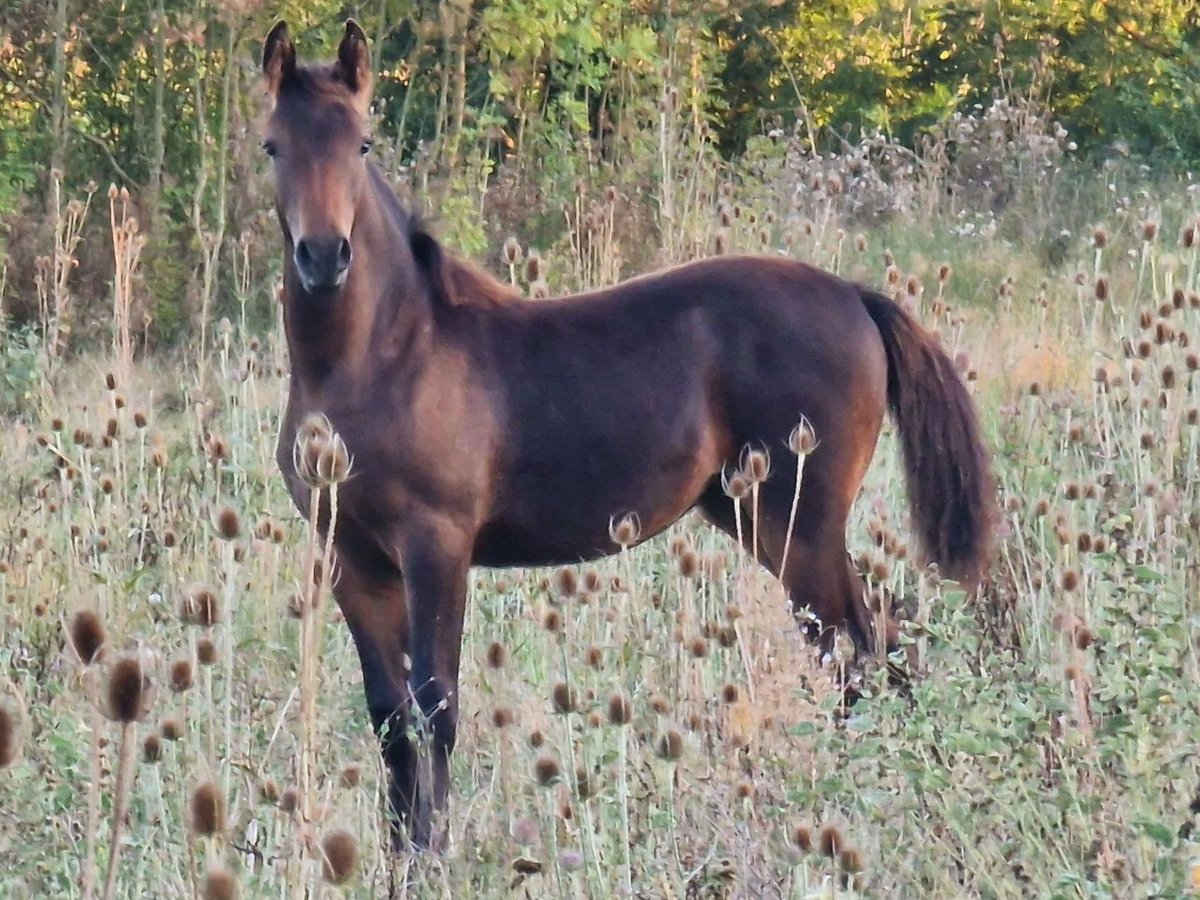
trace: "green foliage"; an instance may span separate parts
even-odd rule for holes
[[[14,417],[25,417],[36,410],[45,370],[44,365],[45,358],[38,335],[31,326],[8,329],[0,329],[0,415]]]

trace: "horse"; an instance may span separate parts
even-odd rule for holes
[[[292,445],[306,416],[322,414],[354,457],[351,475],[339,488],[332,543],[337,569],[333,590],[360,657],[367,704],[388,774],[394,848],[430,846],[432,813],[446,808],[459,711],[458,677],[469,568],[571,564],[619,552],[631,539],[611,527],[625,516],[639,524],[633,543],[653,538],[692,509],[745,545],[784,584],[794,611],[815,617],[821,642],[845,629],[861,653],[876,646],[864,583],[847,556],[845,534],[849,512],[870,462],[888,407],[899,428],[913,521],[925,557],[965,584],[977,583],[988,562],[993,496],[991,473],[972,402],[950,357],[912,315],[886,295],[789,258],[720,255],[574,296],[530,302],[447,250],[398,198],[370,157],[372,78],[366,35],[351,19],[332,63],[300,65],[285,22],[276,23],[263,44],[262,69],[269,110],[262,147],[269,156],[284,247],[282,307],[291,371],[276,459],[299,511],[308,515],[310,488],[298,470]],[[796,474],[786,465],[757,487],[756,528],[742,530],[722,480],[748,447],[786,455],[789,435],[806,419],[819,442],[807,458],[795,510]]]

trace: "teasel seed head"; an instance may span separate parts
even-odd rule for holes
[[[1072,569],[1066,571],[1062,577],[1062,589],[1070,593],[1079,587],[1080,579],[1078,572]]]
[[[722,477],[725,482],[724,487],[725,493],[731,498],[735,500],[741,500],[748,496],[750,492],[750,485],[746,478],[740,473],[736,473],[726,479],[723,473]]]
[[[849,875],[853,875],[862,871],[864,867],[863,857],[860,851],[855,848],[848,847],[841,850],[839,854],[839,863],[843,872]]]
[[[7,768],[17,760],[20,754],[21,736],[21,721],[16,711],[5,702],[0,702],[0,770]]]
[[[197,641],[196,649],[197,661],[202,665],[211,665],[215,663],[217,659],[217,650],[214,642],[209,638],[205,637]]]
[[[172,742],[180,740],[183,736],[184,732],[184,726],[182,720],[173,717],[162,720],[160,727],[160,731],[163,738]]]
[[[833,825],[827,825],[819,831],[818,840],[820,851],[823,855],[832,859],[838,855],[845,845],[844,837],[839,829]]]
[[[802,416],[799,423],[795,426],[789,435],[788,442],[789,449],[796,455],[807,455],[813,452],[819,444],[811,422],[806,417]]]
[[[143,760],[148,763],[156,763],[161,760],[163,753],[162,740],[159,735],[152,733],[144,737],[143,746]]]
[[[225,540],[234,540],[241,534],[241,520],[236,510],[230,506],[223,506],[219,511],[216,518],[216,529],[219,536]]]
[[[259,801],[266,804],[274,805],[278,803],[280,799],[280,790],[277,782],[269,777],[265,777],[259,782],[257,792]]]
[[[574,692],[568,684],[564,682],[559,682],[554,685],[551,696],[553,708],[556,713],[565,714],[574,711],[576,704],[576,700]]]
[[[176,693],[181,693],[190,689],[194,683],[194,672],[192,661],[184,656],[172,661],[169,668],[169,685],[171,690]]]
[[[498,670],[504,667],[507,661],[508,653],[505,645],[498,641],[493,641],[489,645],[486,651],[486,659],[488,667],[494,670]]]
[[[673,762],[677,761],[682,757],[684,749],[684,741],[680,732],[674,729],[669,729],[660,735],[656,744],[656,753],[662,759]]]
[[[493,710],[492,715],[492,725],[498,729],[502,730],[511,726],[515,720],[514,714],[511,708],[502,706]]]
[[[627,725],[631,720],[632,716],[632,712],[629,702],[620,693],[614,693],[609,699],[607,706],[607,714],[609,723],[613,725],[620,726]]]
[[[330,831],[321,838],[322,872],[325,881],[332,884],[342,884],[349,880],[357,865],[359,850],[357,841],[351,832],[343,828]]]
[[[224,832],[226,827],[225,801],[218,787],[210,780],[197,785],[193,790],[189,800],[190,824],[194,833],[203,836],[213,836]]]
[[[547,787],[559,781],[562,776],[562,769],[557,759],[549,755],[542,755],[536,760],[534,768],[536,780],[540,786]]]
[[[295,812],[299,805],[299,791],[297,787],[293,785],[288,785],[280,795],[278,805],[280,810],[286,813],[290,813]]]
[[[127,724],[141,720],[149,710],[154,698],[153,682],[144,670],[140,659],[133,656],[126,656],[116,661],[109,670],[105,696],[105,712],[108,717],[115,721]]]
[[[80,663],[86,666],[91,664],[100,658],[105,640],[105,629],[98,615],[93,610],[80,610],[73,615],[68,628],[69,641]]]
[[[639,541],[641,530],[640,520],[636,513],[629,513],[621,518],[619,522],[610,521],[610,537],[614,543],[625,549]]]
[[[768,478],[770,471],[770,457],[764,450],[752,449],[745,454],[742,467],[742,473],[751,484],[758,484],[763,482]]]
[[[504,263],[509,266],[513,266],[519,263],[523,256],[522,249],[519,242],[516,237],[510,236],[504,241],[502,254]]]
[[[578,578],[574,570],[569,568],[564,567],[556,571],[554,578],[554,584],[556,592],[561,598],[568,598],[577,594],[579,586],[578,582]]]
[[[189,587],[185,592],[179,603],[178,615],[184,624],[207,628],[214,626],[220,620],[220,604],[213,590],[203,585],[196,584]]]
[[[201,900],[237,900],[240,895],[240,887],[236,875],[222,863],[214,861],[208,867],[201,885]]]

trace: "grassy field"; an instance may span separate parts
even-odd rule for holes
[[[784,251],[892,289],[940,333],[974,390],[995,456],[1001,512],[992,587],[977,601],[912,562],[898,449],[885,432],[850,528],[851,547],[872,580],[905,606],[911,689],[890,688],[877,660],[858,671],[864,698],[847,713],[840,708],[839,662],[823,667],[799,636],[780,589],[716,532],[689,518],[645,546],[598,564],[558,571],[475,571],[471,588],[448,846],[443,855],[388,857],[380,773],[352,643],[332,604],[307,605],[307,528],[291,507],[273,459],[288,360],[280,329],[226,321],[216,328],[214,352],[129,362],[120,347],[59,362],[0,432],[0,708],[0,890],[4,898],[101,895],[115,846],[114,897],[412,896],[883,897],[1179,897],[1200,892],[1200,578],[1200,377],[1200,249],[1194,196],[1177,185],[1128,199],[1113,191],[1101,221],[1058,207],[1057,258],[1046,259],[1042,219],[937,217],[842,232],[832,220],[786,223],[763,189],[708,212],[724,246]],[[599,281],[616,265],[594,247],[574,259]],[[299,761],[312,748],[311,777]]]

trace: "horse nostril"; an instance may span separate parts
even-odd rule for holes
[[[338,264],[339,270],[344,270],[349,267],[352,257],[352,248],[348,239],[344,238],[340,240],[338,251]]]
[[[297,242],[295,250],[295,260],[298,266],[305,266],[312,263],[312,255],[306,240],[302,239]]]

